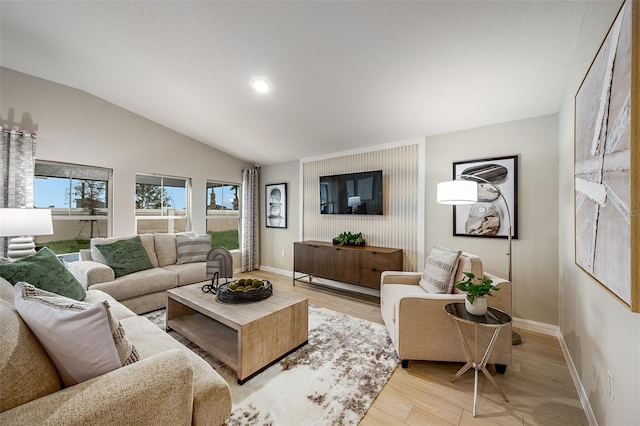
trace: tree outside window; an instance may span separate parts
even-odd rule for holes
[[[138,234],[147,233],[164,233],[183,232],[189,229],[190,222],[187,199],[189,180],[185,178],[153,175],[146,175],[138,174],[136,178],[136,193],[135,197],[136,211],[136,225]]]

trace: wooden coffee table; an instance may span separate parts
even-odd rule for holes
[[[274,289],[273,295],[263,301],[241,304],[228,304],[219,302],[213,294],[201,292],[202,284],[195,284],[167,290],[166,331],[175,330],[236,371],[238,383],[242,384],[275,362],[307,343],[308,339],[308,298],[293,293]]]

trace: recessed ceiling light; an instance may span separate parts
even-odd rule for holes
[[[252,80],[252,86],[257,92],[262,93],[267,93],[271,90],[271,86],[269,82],[266,80],[262,78],[256,78]]]

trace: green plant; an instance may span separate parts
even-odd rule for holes
[[[471,303],[473,303],[477,297],[493,296],[492,291],[499,291],[499,289],[492,285],[492,281],[491,279],[476,277],[472,272],[464,272],[465,278],[455,284],[456,288],[467,293],[466,299]]]
[[[362,245],[364,242],[364,240],[361,233],[354,234],[350,232],[341,232],[334,240],[339,246],[348,245]]]

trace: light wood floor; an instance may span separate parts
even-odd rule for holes
[[[408,369],[398,368],[378,396],[361,422],[362,426],[427,425],[541,425],[549,426],[588,425],[557,338],[523,330],[517,330],[522,337],[522,344],[513,347],[513,361],[504,375],[493,373],[495,379],[511,402],[505,402],[485,377],[479,377],[479,393],[476,418],[472,417],[473,394],[473,373],[469,371],[454,383],[448,382],[463,364],[420,361],[411,362]],[[243,277],[253,276],[270,280],[276,288],[303,294],[308,297],[310,303],[378,323],[383,323],[378,303],[299,283],[294,287],[291,279],[281,275],[260,271],[237,275]]]

